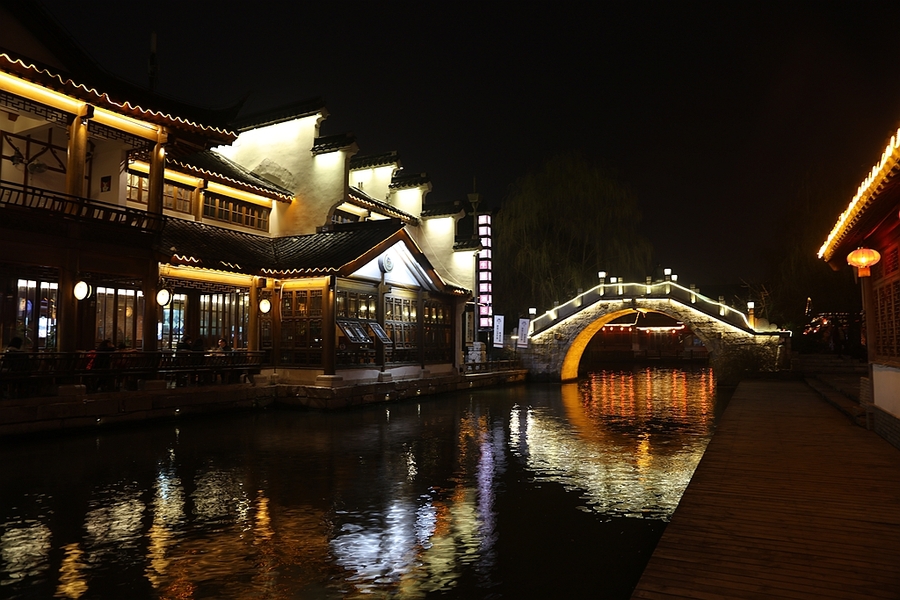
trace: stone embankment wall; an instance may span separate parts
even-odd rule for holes
[[[40,432],[105,427],[116,424],[200,414],[261,408],[277,404],[315,409],[337,409],[382,402],[398,401],[436,394],[526,381],[526,371],[520,370],[469,375],[452,373],[446,376],[337,387],[323,387],[296,385],[261,385],[239,384],[151,389],[83,395],[77,387],[60,396],[19,399],[0,399],[0,439],[12,436]]]

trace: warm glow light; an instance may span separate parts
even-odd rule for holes
[[[172,294],[170,290],[164,288],[159,290],[156,296],[156,301],[159,306],[167,306],[170,302],[172,298]]]
[[[51,90],[45,87],[6,73],[0,73],[0,89],[4,90],[72,114],[80,114],[85,104],[82,100],[72,98],[62,93]],[[12,57],[5,53],[0,53],[0,57],[12,63],[20,65],[31,71],[51,77],[65,86],[72,86],[95,96],[97,102],[116,107],[128,111],[134,110],[205,130],[234,135],[228,130],[206,126],[164,113],[145,109],[127,102],[118,104],[106,94],[95,89],[62,77],[58,74]],[[123,115],[95,106],[93,119],[102,124],[152,141],[165,141],[164,127]]]
[[[270,313],[271,307],[271,303],[268,299],[264,298],[259,302],[259,309],[261,313],[266,314]]]
[[[855,195],[844,212],[839,217],[831,232],[819,250],[817,256],[829,261],[839,239],[845,230],[852,226],[859,214],[869,202],[881,183],[890,173],[897,161],[894,152],[900,145],[900,128],[892,138],[882,154],[881,159],[872,169],[860,185]]]
[[[847,263],[858,268],[858,273],[859,277],[868,277],[870,274],[870,267],[876,264],[880,261],[881,256],[876,250],[867,248],[859,248],[851,252],[847,257]]]
[[[90,296],[92,289],[90,285],[83,281],[78,281],[75,285],[73,290],[74,296],[77,300],[82,300]]]
[[[164,179],[192,187],[202,187],[203,180],[199,178],[186,175],[169,169],[164,169]],[[135,161],[128,164],[130,169],[145,174],[149,174],[149,164],[143,161]]]
[[[241,200],[268,207],[272,206],[272,199],[247,192],[213,182],[209,182],[207,188],[211,192],[231,197],[232,198]]]

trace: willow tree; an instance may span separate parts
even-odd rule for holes
[[[611,275],[642,279],[650,263],[651,249],[649,242],[637,231],[641,217],[635,196],[600,165],[577,153],[569,153],[549,159],[537,171],[527,174],[512,185],[509,193],[495,219],[494,294],[496,311],[501,314],[525,315],[529,306],[546,309],[573,296],[579,288],[588,289],[596,285],[598,271],[605,270]]]

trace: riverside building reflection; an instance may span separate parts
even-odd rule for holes
[[[550,584],[561,593],[591,592],[604,597],[626,597],[693,472],[713,429],[717,397],[710,370],[599,371],[578,384],[493,389],[339,413],[263,412],[142,427],[9,444],[0,448],[8,483],[0,498],[0,597],[114,597],[125,589],[132,598],[391,598],[464,597],[494,593],[512,596]],[[592,572],[580,572],[580,560],[591,560]]]

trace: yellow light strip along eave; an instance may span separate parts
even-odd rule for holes
[[[236,134],[229,130],[216,127],[207,126],[165,113],[148,109],[126,102],[122,103],[114,101],[105,93],[101,93],[96,89],[75,82],[70,79],[64,79],[59,75],[12,57],[5,53],[0,52],[0,56],[9,62],[20,66],[35,73],[53,78],[64,86],[70,85],[96,97],[98,101],[126,110],[134,110],[144,114],[207,131],[230,136],[236,138]],[[104,109],[99,109],[107,114],[97,121],[118,129],[122,122],[115,118],[105,118],[109,115],[130,121],[141,126],[145,125],[142,121],[121,115]],[[16,79],[30,87],[38,89],[50,94],[55,94],[79,105],[84,104],[85,100],[78,100],[61,93],[50,90],[42,86],[6,73],[0,73],[3,76]],[[76,111],[42,101],[27,94],[26,97],[66,112]],[[140,137],[147,137],[146,133],[142,134],[140,129],[130,131],[124,130]],[[147,124],[158,131],[162,128],[155,124]]]
[[[277,192],[266,190],[262,188],[226,177],[224,175],[207,170],[192,166],[176,160],[173,160],[174,163],[188,170],[208,176],[220,178],[239,184],[248,185],[252,188],[271,193],[284,201],[289,202],[293,201],[294,197],[289,195],[282,194]],[[215,184],[219,186],[223,184]],[[223,188],[227,188],[227,186],[223,186]]]
[[[7,73],[0,72],[0,88],[11,93],[70,114],[82,114],[83,110],[87,103],[41,86]],[[122,131],[141,138],[153,141],[158,141],[163,128],[155,124],[141,121],[130,117],[119,115],[106,109],[95,106],[92,120],[117,130]]]
[[[179,172],[166,169],[164,171],[164,179],[177,182],[192,187],[201,187],[203,183],[202,179],[185,175]],[[149,174],[149,164],[143,161],[135,161],[130,163],[128,168],[144,174]]]
[[[248,287],[253,283],[254,276],[193,267],[164,264],[160,266],[160,276],[176,278],[194,281],[212,282],[221,284]]]
[[[818,258],[828,261],[832,258],[835,249],[845,233],[854,223],[857,217],[869,203],[880,185],[884,181],[898,161],[896,150],[900,145],[900,128],[897,133],[893,136],[882,154],[880,161],[871,170],[866,178],[860,185],[855,195],[844,212],[839,217],[831,232],[817,253]]]
[[[231,198],[249,202],[271,208],[272,207],[273,199],[258,195],[219,184],[215,182],[208,182],[207,186],[207,190],[211,192],[227,196]]]

